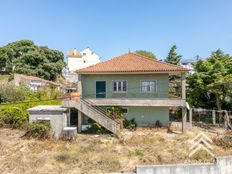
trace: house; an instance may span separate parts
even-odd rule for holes
[[[18,86],[23,85],[27,87],[33,91],[37,91],[40,87],[50,87],[58,89],[60,88],[60,85],[57,83],[43,79],[38,77],[25,75],[23,74],[15,74],[14,77],[13,81],[12,81],[14,85]]]
[[[77,83],[78,81],[78,76],[75,72],[76,70],[90,66],[96,64],[100,62],[100,57],[96,54],[88,47],[82,51],[78,51],[75,47],[73,50],[67,52],[67,57],[66,55],[67,61],[67,69],[66,67],[63,71],[63,75],[66,81],[72,83]]]
[[[191,59],[187,59],[181,60],[181,61],[180,65],[185,68],[189,70],[188,72],[191,74],[195,73],[194,64],[197,64],[195,63],[199,60],[203,60],[203,58],[198,57],[200,56],[195,56],[197,57]]]
[[[185,74],[188,70],[182,67],[155,60],[133,53],[127,53],[100,63],[76,71],[79,75],[79,79],[78,90],[82,98],[76,100],[64,101],[63,103],[65,107],[75,107],[78,111],[78,127],[81,127],[83,119],[82,117],[88,117],[94,120],[112,132],[116,132],[120,129],[118,124],[108,118],[105,118],[104,111],[113,106],[121,106],[123,109],[124,117],[129,120],[134,119],[138,126],[154,126],[158,120],[163,126],[168,126],[169,122],[169,107],[182,107],[183,126],[182,127],[184,132],[186,128],[186,123],[187,111],[186,107]],[[180,97],[169,95],[169,76],[174,74],[177,74],[181,76],[181,95]]]
[[[189,70],[189,73],[193,74],[195,71],[193,66],[194,62],[193,60],[187,59],[189,60],[185,60],[181,62],[181,66]]]
[[[75,48],[67,53],[67,62],[68,70],[71,72],[73,72],[79,69],[83,68],[96,64],[100,62],[100,57],[96,54],[88,47],[82,51],[77,51],[76,48]]]

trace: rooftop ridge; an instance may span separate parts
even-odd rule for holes
[[[88,73],[100,72],[104,73],[111,72],[139,72],[157,72],[178,71],[187,71],[189,70],[185,68],[178,65],[175,65],[165,62],[151,59],[151,58],[132,52],[128,53],[126,53],[119,56],[116,56],[104,61],[94,65],[88,66],[88,67],[77,70],[76,73]],[[130,62],[131,59],[131,64]]]
[[[143,55],[138,54],[134,52],[130,53],[133,54],[134,54],[140,57],[145,58],[149,60],[159,62],[157,63],[162,63],[172,66],[180,68],[179,67],[181,66],[177,65],[176,65],[162,61],[156,60],[157,59],[152,59]],[[187,70],[186,67],[185,69]]]

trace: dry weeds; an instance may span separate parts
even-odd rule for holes
[[[33,139],[24,139],[20,138],[24,132],[18,130],[6,129],[0,129],[0,173],[4,174],[13,173],[33,174],[56,173],[85,174],[121,171],[133,171],[138,164],[155,164],[178,163],[204,161],[210,160],[207,156],[201,153],[193,159],[189,159],[189,140],[196,136],[203,129],[196,128],[184,135],[180,134],[173,134],[167,133],[165,129],[139,129],[132,132],[125,129],[118,138],[113,137],[109,135],[91,135],[79,134],[73,142],[65,141],[59,141],[51,140],[41,141]],[[215,145],[214,150],[215,155],[232,155],[232,149],[224,149]],[[216,136],[216,134],[210,133],[206,134],[212,138]]]

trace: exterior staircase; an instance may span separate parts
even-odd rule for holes
[[[87,100],[82,98],[78,98],[77,100],[73,100],[69,99],[63,100],[63,106],[69,108],[75,108],[86,115],[87,116],[95,121],[108,130],[113,133],[116,134],[119,132],[120,128],[120,124],[115,121],[107,116],[106,115],[106,111],[100,107],[97,106]]]

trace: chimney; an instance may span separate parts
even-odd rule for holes
[[[76,56],[77,55],[77,51],[75,47],[73,52],[74,56]]]

